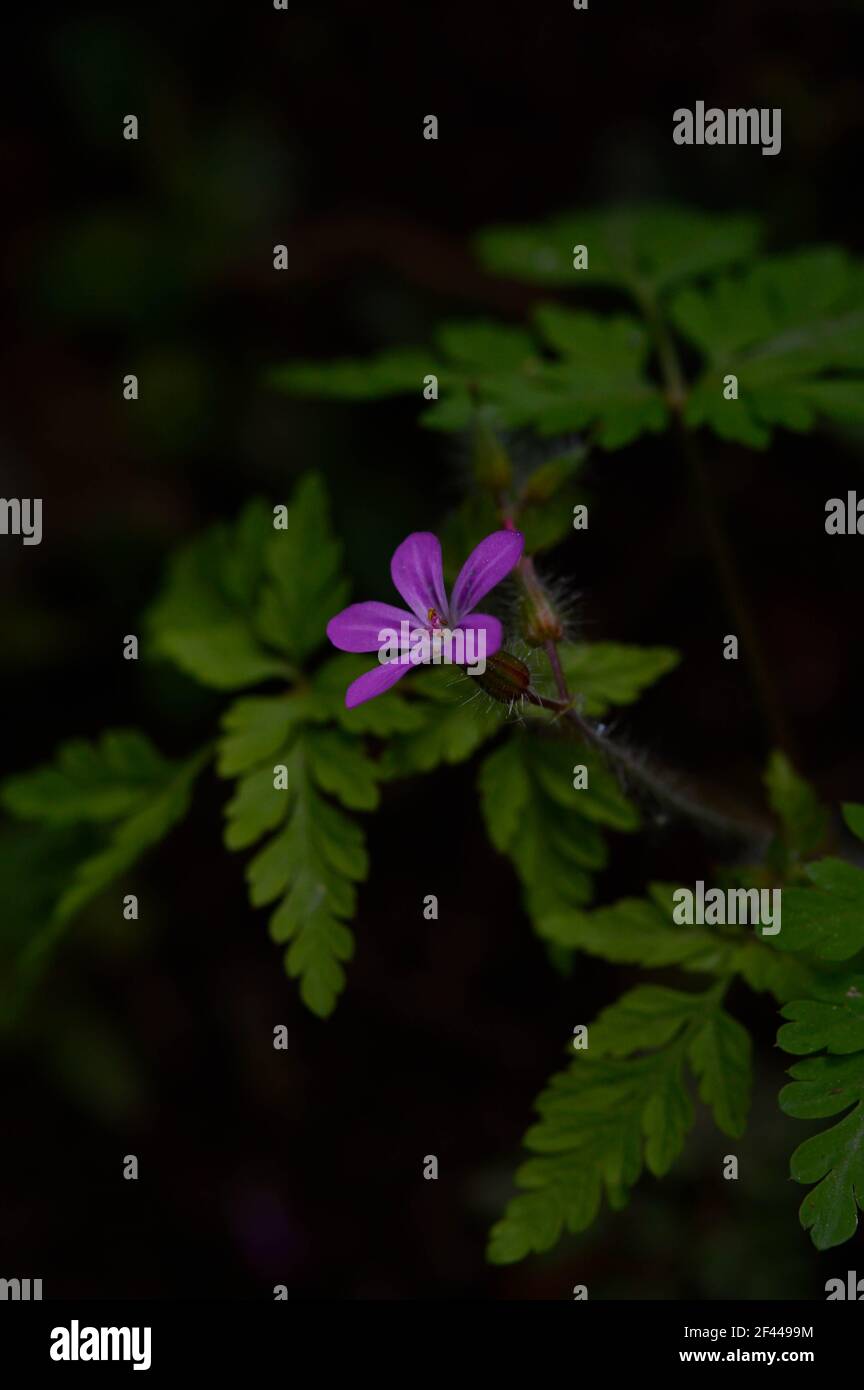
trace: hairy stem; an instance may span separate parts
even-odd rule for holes
[[[545,648],[553,673],[560,698],[564,701],[570,701],[570,696],[561,664],[556,642],[550,639],[545,644]]]
[[[761,858],[773,833],[773,826],[761,819],[738,819],[708,805],[692,791],[682,785],[678,775],[660,767],[613,740],[599,727],[588,720],[575,709],[569,699],[551,700],[530,688],[523,695],[531,704],[554,713],[568,726],[573,734],[598,752],[622,774],[661,804],[721,836],[744,842]]]

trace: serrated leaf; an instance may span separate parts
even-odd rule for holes
[[[751,1073],[751,1041],[748,1032],[725,1011],[718,1009],[708,1016],[691,1041],[688,1053],[689,1062],[699,1081],[699,1093],[702,1100],[711,1106],[717,1126],[725,1133],[736,1138],[744,1133],[749,1105],[752,1080]]]
[[[685,420],[692,426],[707,424],[723,437],[758,448],[766,446],[776,425],[797,431],[808,430],[820,419],[861,420],[860,396],[864,363],[864,269],[838,249],[827,247],[762,260],[741,277],[720,280],[704,291],[684,290],[670,306],[677,328],[704,353],[707,364],[686,405]],[[724,400],[723,379],[731,373],[738,378],[738,400]]]
[[[621,447],[646,431],[662,430],[667,422],[667,408],[659,388],[643,374],[649,347],[644,329],[633,319],[572,312],[554,304],[536,310],[537,327],[544,342],[559,354],[561,361],[539,364],[521,395],[528,417],[543,436],[592,427],[597,444],[610,449]],[[512,393],[509,397],[511,408],[515,402]]]
[[[218,773],[224,777],[233,777],[272,757],[287,743],[290,731],[302,723],[326,720],[328,714],[312,691],[295,691],[285,695],[264,697],[247,697],[235,701],[222,716],[223,735],[218,746]]]
[[[1,1000],[0,1014],[7,1023],[50,957],[50,952],[68,922],[90,900],[127,871],[186,814],[194,780],[209,755],[206,750],[179,764],[164,758],[144,735],[132,730],[107,731],[97,745],[76,739],[60,747],[54,764],[9,780],[3,788],[3,801],[14,814],[40,822],[38,830],[24,829],[14,862],[16,878],[13,944],[8,994]],[[5,832],[10,845],[19,835],[18,829]]]
[[[589,1028],[588,1049],[591,1056],[621,1057],[642,1051],[665,1047],[704,1007],[704,997],[655,985],[640,985],[603,1010],[596,1021]]]
[[[806,952],[817,959],[830,962],[848,960],[864,948],[864,872],[845,861],[829,857],[807,865],[806,872],[814,887],[785,887],[782,894],[782,930],[774,941],[775,948],[783,951]]]
[[[343,965],[353,953],[353,937],[346,923],[355,915],[356,885],[368,875],[368,863],[362,831],[321,793],[333,794],[351,808],[370,809],[378,803],[377,770],[358,742],[336,728],[314,727],[298,719],[288,731],[288,742],[275,756],[270,751],[261,765],[246,771],[226,809],[225,842],[230,849],[248,848],[275,831],[248,864],[246,873],[252,906],[277,904],[270,919],[270,934],[276,942],[288,944],[284,963],[289,977],[299,979],[301,999],[320,1018],[330,1015],[345,981]],[[266,722],[268,747],[277,722],[270,710]],[[250,745],[247,729],[241,745],[247,759]]]
[[[171,764],[163,758],[145,736],[133,730],[114,730],[103,733],[98,744],[74,739],[58,748],[54,763],[8,779],[0,787],[1,803],[15,816],[57,825],[109,821],[128,813],[141,804],[155,784],[171,772]]]
[[[816,852],[822,844],[827,833],[829,821],[828,814],[809,784],[795,772],[787,756],[778,750],[772,753],[764,779],[771,807],[781,822],[784,843],[789,853],[797,858],[803,858]]]
[[[514,753],[512,743],[506,742],[486,758],[480,769],[478,784],[488,833],[494,847],[504,854],[517,835],[521,819],[532,793],[531,780],[523,760]]]
[[[409,731],[391,738],[380,760],[381,777],[392,779],[430,771],[443,764],[454,765],[464,761],[499,730],[504,707],[489,708],[478,700],[479,687],[459,670],[443,666],[431,666],[420,671],[413,677],[407,694],[413,699],[412,707],[421,715],[422,723]]]
[[[521,880],[526,910],[536,924],[556,912],[583,905],[592,896],[592,872],[604,868],[609,854],[599,826],[632,831],[639,822],[634,809],[621,794],[613,777],[595,757],[578,745],[548,740],[536,734],[515,734],[483,763],[479,778],[481,803],[488,832],[497,849],[511,858]],[[589,768],[589,788],[574,790],[573,767],[578,761]]]
[[[541,1191],[521,1194],[509,1203],[505,1217],[491,1229],[487,1256],[491,1263],[502,1265],[517,1262],[533,1251],[544,1252],[556,1243],[561,1233],[563,1218],[562,1203],[549,1193]]]
[[[810,1231],[816,1249],[829,1249],[850,1239],[857,1229],[859,1208],[864,1210],[864,1053],[858,1052],[848,1057],[821,1056],[797,1064],[789,1070],[794,1082],[782,1088],[779,1099],[781,1109],[790,1116],[806,1119],[824,1118],[854,1107],[839,1123],[805,1141],[793,1152],[790,1167],[792,1179],[805,1184],[817,1184],[804,1200],[799,1213],[802,1226]]]
[[[583,712],[589,716],[603,715],[612,706],[629,704],[638,699],[643,690],[677,666],[681,656],[673,649],[664,647],[641,647],[608,642],[574,644],[565,642],[558,650],[570,691],[580,699]]]
[[[603,318],[550,306],[540,314],[539,327],[545,334],[545,344],[523,328],[481,320],[442,325],[425,368],[438,378],[439,398],[431,402],[422,399],[421,424],[432,429],[447,431],[475,428],[479,411],[487,430],[532,428],[547,436],[591,426],[597,443],[608,449],[620,447],[647,431],[663,429],[668,415],[661,390],[642,371],[648,350],[644,330],[632,320]],[[346,394],[384,394],[377,388],[362,392],[356,388],[364,375],[363,365],[311,368],[307,363],[294,375],[286,368],[281,375],[286,389],[300,381],[304,391],[313,391],[317,381],[321,395]],[[423,375],[388,375],[388,394],[397,392],[401,381],[405,390],[417,395]],[[370,384],[380,383],[376,358],[367,363]],[[556,361],[544,354],[544,347],[556,350]]]
[[[739,1133],[749,1099],[749,1039],[739,1025],[720,1010],[714,989],[707,995],[691,995],[651,985],[630,991],[588,1028],[588,1050],[580,1052],[567,1070],[554,1076],[535,1104],[541,1119],[525,1134],[524,1145],[535,1155],[519,1168],[515,1180],[526,1192],[516,1197],[491,1233],[488,1256],[494,1263],[511,1263],[531,1252],[549,1249],[564,1228],[573,1233],[586,1229],[597,1216],[604,1190],[611,1207],[621,1209],[644,1168],[659,1178],[667,1172],[679,1154],[693,1119],[693,1108],[684,1075],[684,1059],[688,1056],[718,1122],[728,1133]]]
[[[638,298],[647,291],[657,295],[684,281],[694,279],[750,258],[758,242],[758,226],[751,217],[719,216],[672,204],[644,204],[571,213],[539,226],[489,228],[476,238],[479,259],[489,270],[515,279],[565,287],[577,291],[595,286],[614,286]],[[573,247],[581,244],[588,248],[588,268],[576,271],[573,266]]]
[[[791,1021],[780,1027],[777,1043],[788,1053],[803,1055],[824,1049],[831,1054],[843,1055],[864,1050],[864,976],[854,975],[835,980],[815,983],[810,998],[793,1000],[781,1010],[782,1017]]]
[[[55,911],[55,919],[58,924],[67,922],[80,908],[128,870],[148,850],[163,839],[170,829],[185,816],[190,802],[192,785],[208,755],[205,751],[179,765],[169,765],[168,775],[152,786],[148,795],[139,808],[118,823],[113,829],[107,846],[79,865],[70,884],[58,901]]]
[[[381,800],[376,779],[378,774],[375,766],[366,755],[360,743],[347,737],[341,731],[334,729],[310,730],[305,739],[305,748],[312,777],[321,789],[335,796],[349,809],[362,810],[374,810]]]
[[[535,345],[530,334],[519,328],[493,321],[463,321],[443,324],[436,331],[435,337],[441,351],[450,362],[464,368],[486,373],[500,369],[518,370],[535,357]]]
[[[541,916],[536,925],[541,936],[568,948],[582,950],[609,961],[658,968],[675,965],[689,971],[727,976],[738,973],[757,991],[768,990],[781,1002],[808,987],[811,972],[799,962],[776,954],[771,944],[733,928],[724,929],[673,924],[671,899],[665,885],[651,885],[652,897],[643,899],[625,898],[610,906],[589,910],[568,908]]]
[[[268,651],[254,625],[254,607],[257,590],[263,579],[266,548],[273,535],[273,512],[263,501],[250,502],[233,525],[218,524],[178,553],[169,564],[166,583],[147,616],[149,651],[167,658],[203,684],[225,690],[240,689],[274,677],[289,677],[291,668],[277,652]]]
[[[410,692],[401,684],[384,694],[351,709],[345,707],[345,692],[351,683],[370,668],[371,657],[340,654],[329,659],[313,677],[311,697],[317,710],[323,718],[332,719],[349,734],[369,734],[384,738],[396,734],[411,733],[424,727],[424,714],[418,703],[406,697]]]
[[[274,510],[262,501],[250,502],[233,525],[218,524],[184,549],[172,560],[163,590],[148,614],[149,650],[170,659],[202,683],[224,690],[241,689],[275,677],[290,678],[294,662],[300,662],[325,641],[326,622],[346,602],[348,589],[341,575],[341,549],[331,531],[323,481],[314,473],[301,478],[288,511],[288,530],[274,527]]]
[[[333,535],[324,483],[319,474],[305,475],[298,484],[289,508],[286,530],[271,530],[266,549],[265,567],[267,577],[257,614],[257,627],[265,639],[294,662],[300,663],[325,641],[327,621],[347,603],[348,587],[341,574],[342,548]]]

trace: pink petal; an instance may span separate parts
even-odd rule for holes
[[[345,704],[346,708],[353,708],[385,692],[401,679],[413,667],[392,662],[384,664],[380,664],[353,681],[346,691]]]
[[[332,644],[341,650],[356,653],[380,650],[383,645],[379,635],[383,629],[395,630],[398,639],[400,632],[400,624],[404,621],[408,622],[413,630],[416,622],[412,613],[388,604],[372,601],[351,605],[331,619],[327,626],[327,635]]]
[[[447,609],[443,575],[441,548],[438,538],[432,533],[418,532],[410,534],[397,548],[391,560],[391,574],[393,582],[402,597],[425,627],[430,624],[429,609],[435,609],[442,623],[446,620]]]
[[[470,614],[478,601],[482,598],[512,570],[520,558],[524,547],[524,538],[520,532],[513,530],[502,530],[493,533],[482,540],[467,559],[458,576],[451,597],[451,622],[458,624],[461,616]]]
[[[473,639],[475,652],[480,656],[487,657],[494,655],[501,647],[503,639],[503,630],[501,622],[494,616],[478,613],[471,613],[470,617],[458,624],[458,629],[467,632],[474,630],[478,635]],[[485,642],[485,646],[481,646],[481,641]],[[482,631],[483,637],[479,637]]]

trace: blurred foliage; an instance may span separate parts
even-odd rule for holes
[[[476,241],[482,264],[496,273],[584,294],[596,289],[619,291],[637,307],[641,318],[576,311],[553,302],[534,310],[532,330],[487,322],[444,324],[430,350],[390,351],[374,359],[317,364],[294,362],[270,370],[269,384],[292,394],[355,400],[421,392],[429,374],[437,376],[441,397],[424,405],[420,423],[435,429],[462,430],[480,401],[498,428],[530,428],[542,435],[585,429],[599,447],[615,451],[647,433],[668,429],[679,406],[688,427],[708,426],[723,438],[764,449],[777,426],[803,432],[823,421],[858,427],[864,422],[864,267],[831,246],[757,261],[758,227],[752,218],[711,216],[684,207],[649,205],[575,213],[538,227],[487,230]],[[700,353],[704,364],[693,383],[685,382],[677,360],[686,343]],[[575,270],[573,251],[587,247],[588,266]],[[729,374],[738,377],[737,397],[723,394]],[[732,265],[745,265],[736,278],[718,276]],[[672,329],[678,330],[684,343],[675,346]]]

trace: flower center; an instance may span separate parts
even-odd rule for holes
[[[429,608],[427,612],[427,621],[432,629],[440,629],[443,625],[442,619],[435,608]]]

